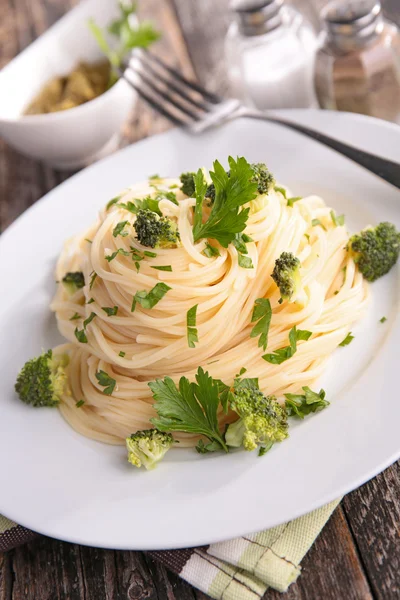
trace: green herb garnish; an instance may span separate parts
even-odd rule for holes
[[[190,381],[185,377],[181,377],[178,389],[171,378],[167,377],[148,383],[155,400],[154,407],[158,414],[156,418],[151,419],[152,424],[159,430],[168,432],[179,431],[203,435],[216,445],[214,449],[222,449],[228,453],[228,449],[219,430],[217,413],[220,402],[218,380],[215,380],[199,366],[196,376],[196,383]]]
[[[82,399],[77,402],[76,403],[76,407],[78,408],[82,407],[85,403],[86,402]]]
[[[197,304],[187,311],[187,333],[188,345],[190,348],[194,348],[196,343],[198,343],[198,331],[196,327],[197,311],[198,306]]]
[[[293,356],[297,350],[297,342],[301,340],[307,341],[311,336],[312,332],[305,330],[297,330],[296,325],[289,331],[289,339],[290,345],[279,349],[274,352],[270,354],[266,354],[261,357],[269,363],[279,365]]]
[[[118,310],[118,306],[113,306],[115,307],[102,307],[102,309],[109,317],[117,315]]]
[[[164,266],[151,266],[151,268],[162,271],[172,272],[172,266],[170,265],[166,265]]]
[[[218,248],[215,247],[206,242],[205,249],[204,248],[203,253],[206,257],[210,258],[218,256],[220,256],[220,252],[219,252]]]
[[[387,317],[383,316],[380,320],[380,323],[383,323],[387,321]]]
[[[142,307],[146,309],[150,309],[154,307],[165,295],[171,288],[166,283],[160,282],[155,285],[149,292],[143,291],[137,291],[133,299],[131,311],[133,313],[138,302]]]
[[[119,222],[114,228],[113,231],[113,237],[117,237],[119,234],[121,237],[125,237],[129,234],[128,233],[123,231],[125,227],[128,223],[127,219],[126,221]]]
[[[341,215],[337,216],[333,210],[331,210],[330,213],[332,221],[335,226],[335,227],[342,226],[345,224],[345,215]]]
[[[119,356],[123,358],[124,356],[125,358],[126,353],[124,351],[120,351],[119,354]]]
[[[80,319],[81,317],[76,311],[75,314],[69,319],[70,321]]]
[[[318,226],[318,225],[322,227],[326,232],[327,230],[326,228],[319,219],[313,219],[311,224],[312,224],[313,227]]]
[[[305,393],[304,395],[296,394],[285,394],[286,402],[286,409],[288,416],[302,419],[311,413],[319,412],[328,406],[329,402],[325,400],[326,393],[322,388],[319,393],[313,392],[309,387],[305,386],[302,388]]]
[[[91,273],[91,278],[90,282],[89,289],[92,289],[98,275],[94,272]]]
[[[344,340],[339,344],[339,346],[344,347],[348,345],[353,341],[354,337],[351,333],[348,333]]]
[[[272,314],[270,299],[260,298],[255,301],[251,321],[253,323],[257,322],[250,334],[251,339],[259,336],[258,347],[262,347],[265,352],[268,342],[268,336]]]
[[[88,343],[87,337],[84,329],[80,330],[77,327],[74,332],[75,336],[80,343]]]
[[[107,211],[114,205],[119,201],[120,197],[121,196],[116,196],[107,203],[106,208]]]
[[[287,206],[289,207],[293,207],[294,203],[295,203],[303,199],[302,197],[293,197],[288,199],[287,200]]]
[[[84,330],[89,325],[96,316],[96,313],[92,312],[91,313],[88,318],[84,320],[83,324]]]
[[[110,377],[105,371],[101,370],[95,374],[96,378],[101,386],[105,388],[102,393],[106,395],[111,395],[115,388],[116,384],[116,380]]]
[[[279,186],[275,186],[274,189],[277,192],[281,193],[286,200],[287,198],[287,193],[285,188]]]

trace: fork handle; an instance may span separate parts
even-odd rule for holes
[[[400,189],[400,164],[395,162],[364,151],[339,141],[336,139],[302,125],[280,118],[267,115],[261,111],[242,108],[238,115],[279,124],[303,134],[333,149],[382,178],[396,187]]]

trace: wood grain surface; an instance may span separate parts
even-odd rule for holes
[[[400,598],[400,462],[345,498],[304,560],[302,575],[286,595],[287,600],[389,600]],[[111,551],[82,547],[42,537],[29,544],[0,555],[0,600],[205,600],[206,596],[167,571],[144,553]],[[164,34],[156,50],[188,75],[196,77],[209,88],[223,93],[228,89],[223,54],[223,39],[229,19],[228,0],[142,0],[140,14],[155,19]],[[71,174],[58,171],[22,156],[0,141],[0,231],[4,229],[28,207]],[[0,67],[2,67],[75,4],[77,0],[0,0]],[[140,101],[124,129],[123,145],[168,129],[169,124]],[[328,3],[323,0],[292,0],[312,18],[316,19],[316,9]],[[386,0],[385,9],[394,20],[400,20],[400,0]],[[282,595],[270,590],[264,595],[267,600],[279,599]]]

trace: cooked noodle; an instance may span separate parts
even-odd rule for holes
[[[345,250],[348,235],[344,226],[334,226],[329,209],[318,196],[307,197],[288,207],[282,193],[274,191],[253,201],[245,232],[254,240],[247,245],[254,269],[239,267],[237,250],[231,243],[227,249],[219,247],[220,256],[208,258],[202,253],[207,240],[193,243],[192,216],[195,200],[186,198],[178,189],[179,207],[165,199],[159,203],[163,214],[177,219],[181,243],[176,249],[155,249],[158,257],[142,259],[138,272],[132,257],[119,254],[109,263],[104,257],[121,248],[129,252],[131,245],[141,251],[153,249],[141,247],[136,239],[133,227],[127,226],[128,237],[113,236],[112,232],[117,223],[127,220],[133,225],[136,216],[117,205],[102,211],[99,220],[87,231],[67,243],[57,265],[57,281],[70,271],[83,271],[86,285],[71,297],[60,284],[52,304],[61,334],[70,342],[56,350],[67,350],[70,356],[69,374],[71,395],[64,395],[60,408],[67,421],[82,434],[104,442],[120,444],[131,432],[151,426],[149,420],[155,414],[148,382],[169,375],[176,383],[183,374],[192,381],[199,365],[229,385],[242,367],[247,369],[246,377],[258,377],[261,391],[281,397],[286,392],[297,392],[305,385],[312,385],[322,373],[330,356],[364,312],[368,297],[368,287]],[[308,341],[301,341],[294,356],[280,365],[270,364],[261,358],[264,353],[250,333],[253,326],[251,319],[255,299],[270,298],[273,313],[268,338],[268,353],[288,345],[288,334],[293,325],[314,333]],[[280,293],[271,277],[276,258],[285,250],[300,258],[302,278],[306,295],[304,305],[285,302],[279,304]],[[132,298],[139,289],[148,291],[162,281],[172,288],[153,309],[145,309],[138,305],[131,313]],[[188,348],[186,318],[187,311],[196,304],[199,342],[195,348]],[[88,343],[79,343],[74,334],[75,326],[82,327],[82,320],[70,320],[76,312],[85,320],[93,311],[97,315],[86,328]],[[112,396],[105,395],[95,376],[101,369],[118,382]],[[155,193],[147,183],[128,190],[121,198],[121,202]],[[181,442],[180,446],[194,445],[197,437],[179,433],[174,436]],[[117,316],[108,316],[101,308],[118,306]],[[154,270],[153,265],[171,265],[172,272]],[[162,180],[163,190],[180,181]],[[94,271],[98,275],[91,290],[88,286]],[[231,417],[220,413],[220,427]],[[312,226],[312,219],[319,219],[324,226]],[[76,403],[84,398],[84,405],[77,409]]]

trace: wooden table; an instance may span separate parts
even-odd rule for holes
[[[400,598],[400,462],[345,498],[303,562],[303,574],[285,597],[289,600],[368,600],[374,598],[385,600]],[[82,547],[42,537],[36,541],[0,556],[0,600],[137,600],[141,599],[160,600],[203,600],[207,597],[169,573],[144,553],[112,551]],[[154,17],[164,34],[157,50],[188,75],[197,77],[211,89],[224,91],[226,83],[222,44],[227,22],[227,0],[142,0],[142,15]],[[68,177],[71,173],[62,173],[20,155],[0,140],[0,230],[4,230],[13,220],[44,194]],[[75,4],[77,0],[0,0],[0,62],[4,65]],[[123,144],[127,144],[167,129],[168,123],[139,102],[129,124],[125,127]],[[387,0],[386,8],[398,17],[398,0]],[[281,595],[269,590],[264,598],[272,600]],[[310,12],[310,3],[306,0],[298,1]]]

